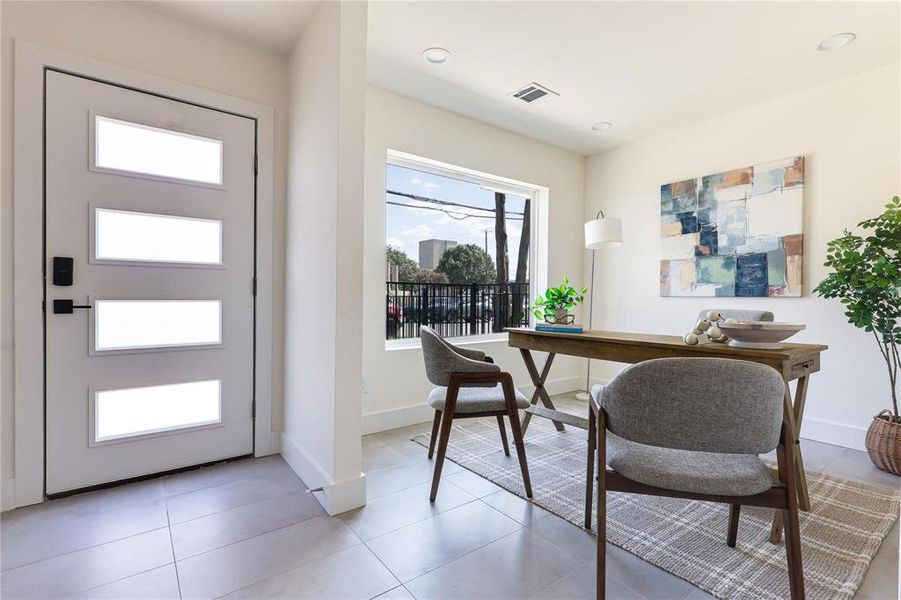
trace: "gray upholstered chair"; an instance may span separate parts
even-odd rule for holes
[[[594,455],[597,450],[598,598],[603,598],[605,569],[606,491],[611,491],[691,499],[730,504],[726,543],[732,548],[736,545],[740,505],[772,507],[783,511],[791,597],[796,600],[804,597],[795,475],[794,438],[788,421],[783,421],[784,378],[771,367],[745,361],[711,358],[672,358],[645,361],[628,367],[608,384],[592,389],[587,466],[585,527],[590,529]],[[776,448],[779,474],[777,482],[759,456]]]
[[[502,371],[483,351],[463,348],[450,344],[427,326],[421,326],[420,334],[426,374],[430,382],[436,386],[428,395],[428,402],[435,411],[428,455],[431,460],[438,439],[438,454],[435,466],[430,496],[430,501],[435,502],[452,423],[455,418],[496,417],[505,454],[510,455],[503,418],[506,414],[509,420],[527,494],[531,499],[532,493],[518,410],[529,406],[529,400],[514,388],[511,375]]]
[[[705,320],[710,310],[718,310],[724,318],[729,319],[729,318],[741,321],[761,321],[774,322],[774,314],[768,311],[745,309],[703,309],[698,316],[698,320]]]

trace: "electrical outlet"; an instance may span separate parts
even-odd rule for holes
[[[361,383],[361,392],[364,394],[370,393],[368,391],[368,384],[367,377],[363,375]]]

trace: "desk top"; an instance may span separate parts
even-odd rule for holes
[[[557,345],[561,347],[560,353],[568,354],[565,347],[585,346],[586,342],[597,346],[618,347],[625,351],[629,349],[654,349],[675,352],[684,355],[695,355],[728,356],[733,358],[764,359],[782,361],[819,353],[828,349],[827,345],[784,343],[782,349],[760,349],[738,348],[718,343],[690,346],[679,336],[594,330],[587,330],[583,333],[544,332],[528,328],[507,328],[506,331],[510,334],[509,345],[515,347],[528,347],[527,339],[546,338],[541,340],[542,346]]]

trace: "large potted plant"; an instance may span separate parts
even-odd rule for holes
[[[871,460],[881,469],[901,476],[901,414],[899,408],[897,388],[900,362],[898,344],[901,339],[901,199],[897,195],[886,205],[886,209],[880,216],[858,223],[865,233],[857,235],[846,230],[843,236],[828,243],[826,266],[834,269],[813,291],[824,298],[838,298],[845,306],[845,313],[850,323],[874,336],[888,372],[892,401],[892,410],[884,410],[874,417],[867,432],[866,445]]]

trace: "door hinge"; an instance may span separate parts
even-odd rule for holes
[[[252,419],[255,419],[256,415],[256,402],[254,399],[252,402],[251,409],[251,413]]]
[[[253,277],[252,282],[252,295],[255,297],[257,294],[257,279]]]
[[[255,152],[253,159],[253,171],[254,175],[258,175],[258,156]]]

